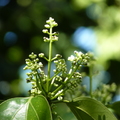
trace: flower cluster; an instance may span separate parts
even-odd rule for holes
[[[41,84],[46,81],[47,76],[45,75],[43,70],[41,69],[43,66],[43,65],[40,61],[39,63],[39,58],[37,58],[37,55],[32,52],[29,56],[29,59],[26,59],[26,66],[24,68],[25,71],[27,69],[32,70],[28,73],[27,74],[28,78],[27,79],[26,78],[27,82],[31,82],[32,84],[32,90],[29,91],[31,95],[41,94],[43,92],[43,88],[42,88]],[[42,82],[41,80],[42,78]]]
[[[60,72],[66,73],[67,71],[66,64],[64,59],[58,59],[60,60],[55,60],[54,62],[56,66],[56,69],[54,71],[55,73]]]
[[[86,94],[86,86],[84,85],[76,85],[78,86],[73,89],[74,88],[70,88],[65,91],[64,100],[65,101],[71,101],[72,102],[74,98],[76,98],[80,96],[85,96]]]
[[[48,21],[47,19],[45,26],[45,29],[43,29],[43,33],[45,33],[49,35],[49,37],[44,37],[44,41],[47,42],[49,42],[49,55],[48,59],[43,53],[38,54],[38,56],[32,52],[29,56],[29,59],[26,59],[26,64],[27,64],[24,69],[28,69],[32,70],[28,73],[26,74],[28,75],[27,82],[31,82],[33,86],[32,85],[32,90],[29,92],[33,95],[41,94],[48,98],[50,99],[48,100],[54,100],[58,99],[60,101],[64,99],[64,95],[67,90],[75,90],[80,84],[82,77],[80,72],[79,71],[81,67],[81,66],[86,65],[91,61],[91,57],[88,53],[84,54],[82,52],[74,51],[74,54],[76,55],[72,55],[67,59],[72,62],[70,70],[67,69],[67,66],[65,61],[60,54],[56,54],[55,57],[52,58],[52,42],[56,41],[58,40],[57,33],[52,31],[53,29],[54,26],[55,28],[58,24],[54,21],[54,19],[50,17]],[[44,58],[48,63],[48,67],[47,76],[45,73],[42,69],[43,67],[43,65],[40,61],[39,63],[39,58]],[[54,62],[56,68],[53,70],[55,75],[51,76],[51,63]]]
[[[41,32],[46,33],[51,36],[49,38],[47,37],[42,38],[44,39],[44,42],[49,42],[49,41],[53,42],[54,41],[58,41],[58,37],[55,35],[59,34],[56,32],[52,32],[52,28],[58,26],[58,25],[54,20],[54,19],[50,17],[49,20],[46,21],[45,28],[47,29],[43,29],[43,31]],[[47,30],[50,29],[49,31]]]
[[[113,94],[116,90],[116,86],[117,87],[115,83],[110,84],[112,85],[106,85],[104,84],[92,93],[93,98],[94,98],[100,101],[104,104],[108,104],[112,99],[112,92]]]
[[[26,63],[27,65],[23,68],[26,69],[31,69],[32,71],[33,72],[34,72],[44,66],[43,65],[40,61],[39,63],[39,58],[38,60],[37,55],[32,52],[29,56],[30,59],[26,59]]]
[[[84,54],[82,52],[74,51],[75,56],[73,55],[72,55],[69,57],[68,58],[69,62],[70,60],[74,66],[79,65],[87,65],[90,59],[90,57],[88,53]]]

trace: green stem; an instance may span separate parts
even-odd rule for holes
[[[57,92],[63,88],[63,84],[61,85],[51,93],[55,94],[54,95],[55,96],[50,99],[52,100],[54,99],[57,98],[58,94],[57,96],[55,95]]]
[[[63,84],[61,84],[58,88],[53,91],[53,94],[57,94],[58,95],[56,95],[52,98],[50,99],[52,100],[58,97],[60,95],[58,94],[56,93],[63,88],[68,81],[70,78],[71,80],[71,78],[74,73],[75,72],[76,72],[77,69],[78,69],[79,65],[77,66],[76,67],[74,70],[74,71],[71,71],[70,69],[69,76],[70,77],[66,77],[65,82],[64,80]],[[66,89],[66,88],[62,91],[64,92]],[[61,93],[60,92],[60,94],[61,94]]]
[[[56,99],[60,94],[65,92],[67,89],[68,88],[64,88],[63,91],[58,94],[56,93],[52,99],[51,97],[51,100]],[[61,86],[60,90],[62,88]]]
[[[55,78],[60,72],[61,71],[57,72],[54,76],[51,77],[49,81],[50,81],[49,91],[50,91],[54,83],[55,79]]]
[[[51,72],[51,68],[52,54],[52,27],[50,27],[50,32],[49,37],[50,41],[49,46],[49,53],[48,66],[48,78],[46,86],[46,90],[48,93],[49,87],[49,81]]]
[[[89,85],[90,89],[89,93],[91,97],[92,99],[92,66],[90,66],[89,69],[89,73],[90,83],[90,87]]]
[[[40,91],[41,90],[44,95],[46,96],[44,86],[42,82],[41,78],[38,72],[37,70],[36,83],[38,87]],[[38,77],[38,78],[37,79],[37,77]]]

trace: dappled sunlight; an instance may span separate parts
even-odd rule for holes
[[[6,96],[9,95],[10,91],[10,86],[8,82],[4,81],[0,81],[0,93],[1,93]]]
[[[31,4],[32,0],[17,0],[18,5],[23,6],[21,7],[26,7]]]
[[[104,62],[107,62],[107,60],[112,59],[120,60],[120,53],[119,55],[120,51],[120,29],[116,29],[116,32],[114,32],[110,34],[110,33],[106,31],[102,31],[104,32],[98,30],[97,34],[98,36],[98,46],[96,50],[98,51],[99,59],[100,62],[104,64]]]
[[[73,44],[78,47],[79,47],[86,51],[90,51],[94,52],[96,47],[96,36],[94,30],[92,28],[80,27],[75,31],[75,33],[73,35]]]

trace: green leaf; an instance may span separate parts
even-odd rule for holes
[[[66,103],[71,110],[74,114],[78,120],[117,120],[115,116],[110,112],[106,106],[105,106],[100,102],[94,99],[87,97],[79,97],[77,98],[76,98],[72,101],[74,102],[70,102]]]
[[[72,106],[69,106],[71,110],[74,114],[78,120],[94,120],[94,119],[82,110],[81,109],[77,109]]]
[[[108,107],[112,109],[113,109],[116,114],[120,115],[120,101],[116,102],[114,102],[114,103],[107,106]]]
[[[39,96],[33,97],[17,98],[15,98],[9,99],[0,104],[0,120],[52,120],[51,110],[50,109],[48,102],[44,96],[40,95]]]

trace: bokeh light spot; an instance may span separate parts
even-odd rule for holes
[[[17,0],[17,3],[21,6],[25,7],[31,4],[32,0]]]
[[[4,43],[7,45],[14,45],[17,41],[17,35],[13,32],[10,31],[6,33],[4,37]]]
[[[0,92],[4,95],[5,95],[9,94],[10,90],[10,86],[9,86],[8,82],[4,81],[0,81]]]
[[[23,70],[23,69],[25,65],[21,65],[23,66],[20,66],[19,70],[19,74],[21,79],[21,81],[19,85],[19,87],[21,91],[20,92],[26,95],[28,95],[28,91],[31,90],[32,86],[32,84],[31,83],[27,83],[26,80],[27,77],[29,77],[25,74],[31,71],[29,70]]]
[[[81,9],[85,8],[91,4],[91,1],[89,0],[72,0],[74,7],[74,9]]]
[[[102,69],[99,73],[95,74],[94,75],[92,78],[92,90],[96,90],[100,85],[101,83],[105,83],[105,84],[109,82],[110,78],[110,77],[109,73],[103,70]],[[86,84],[86,88],[88,92],[90,89],[90,79],[87,75],[85,78],[84,76],[82,82],[85,86]]]
[[[88,8],[87,6],[86,13],[89,18],[94,20],[99,18],[102,12],[102,8],[98,5],[97,4],[94,4],[90,5]]]
[[[10,1],[11,0],[0,0],[0,7],[3,7],[7,5]]]
[[[83,27],[79,27],[75,32],[73,35],[73,43],[74,45],[83,49],[86,51],[94,51],[94,50],[96,46],[96,36],[94,32],[91,28]]]
[[[120,101],[120,94],[116,95],[115,95],[113,99],[113,103],[114,102]]]
[[[7,53],[8,59],[12,62],[19,62],[21,59],[23,55],[23,52],[21,48],[17,46],[13,46],[15,47],[11,47],[8,51],[8,55]]]

